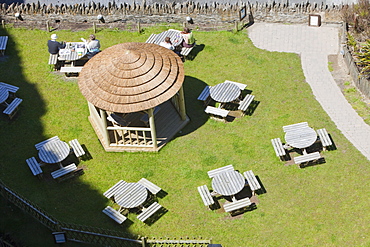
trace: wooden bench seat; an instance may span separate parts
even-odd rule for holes
[[[241,112],[245,112],[251,103],[252,103],[255,96],[250,94],[246,95],[244,99],[239,103],[238,110],[243,111]]]
[[[144,222],[161,208],[162,206],[156,202],[155,202],[152,204],[147,208],[143,209],[143,210],[137,217],[140,221]]]
[[[246,84],[241,83],[228,80],[225,80],[224,83],[231,83],[237,85],[241,91],[245,89],[247,86]]]
[[[57,179],[62,177],[68,174],[77,170],[77,166],[73,163],[69,165],[61,168],[53,172],[51,172],[52,177],[55,179]]]
[[[48,64],[51,65],[56,65],[58,61],[58,54],[51,54],[50,53],[49,58]]]
[[[203,185],[198,187],[198,191],[203,201],[204,205],[209,207],[215,203],[211,194],[207,186],[208,185]]]
[[[224,208],[225,212],[231,212],[235,211],[248,207],[252,204],[249,198],[243,198],[243,199],[231,202],[231,203],[224,204]]]
[[[20,103],[23,101],[23,100],[19,98],[15,98],[6,108],[3,112],[4,114],[8,115],[11,120],[15,115],[17,112],[19,108]]]
[[[211,106],[207,106],[205,110],[206,113],[217,116],[224,118],[229,114],[229,111],[224,109],[218,108]]]
[[[195,43],[194,46],[187,48],[189,47],[182,47],[180,54],[181,55],[186,56],[184,57],[188,56],[196,45]]]
[[[58,136],[53,136],[55,137],[52,137],[46,140],[39,143],[35,144],[35,148],[38,150],[40,150],[43,146],[49,142],[55,141],[59,141],[60,140]]]
[[[205,86],[203,90],[199,96],[198,96],[197,100],[203,101],[206,105],[209,102],[210,98],[210,88],[212,87],[208,86]]]
[[[19,90],[19,87],[12,85],[2,82],[0,82],[0,85],[4,87],[10,92],[14,94]]]
[[[151,193],[155,195],[162,190],[160,187],[148,180],[144,178],[142,178],[137,182],[147,188]]]
[[[306,122],[302,122],[300,123],[284,126],[283,127],[283,131],[285,132],[294,131],[298,130],[302,128],[306,128],[308,127],[308,123]]]
[[[294,157],[294,160],[295,164],[299,164],[304,163],[311,161],[317,160],[321,158],[321,156],[319,152],[315,152],[313,153],[306,154],[296,157]]]
[[[255,191],[257,191],[261,189],[261,185],[259,183],[252,170],[250,170],[243,173],[243,174],[246,179],[248,184],[250,188],[254,195]]]
[[[105,192],[103,194],[106,198],[111,199],[115,194],[119,194],[119,192],[121,188],[121,186],[127,183],[127,182],[123,180],[119,180],[121,181],[118,181],[115,185],[110,188]]]
[[[210,179],[211,178],[212,178],[220,173],[229,171],[233,171],[234,169],[233,165],[228,165],[223,167],[222,167],[212,170],[208,171],[207,173]]]
[[[122,224],[127,218],[127,217],[123,215],[116,210],[109,206],[106,207],[106,208],[102,210],[102,212],[114,220],[119,224]]]
[[[77,158],[80,158],[85,155],[85,151],[84,150],[80,144],[77,139],[72,139],[74,140],[69,141],[69,143],[73,151]]]
[[[280,139],[281,138],[274,138],[276,139],[271,139],[272,144],[276,154],[276,156],[282,157],[281,158],[287,155],[286,150],[285,150],[283,145]]]
[[[83,67],[82,66],[78,66],[76,67],[61,67],[60,72],[65,73],[80,73]]]
[[[329,147],[333,145],[333,144],[325,128],[321,128],[323,129],[318,129],[317,132],[318,135],[324,149],[325,151],[326,147]]]
[[[26,159],[26,162],[30,169],[33,175],[36,176],[41,177],[43,172],[41,168],[39,163],[37,161],[35,157],[31,157],[31,158]]]
[[[0,36],[0,55],[4,56],[5,55],[5,51],[7,46],[8,38],[8,36]]]

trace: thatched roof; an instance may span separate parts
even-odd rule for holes
[[[124,113],[136,112],[152,108],[168,100],[180,90],[184,79],[184,73],[183,64],[179,56],[170,50],[155,44],[141,43],[121,43],[108,48],[94,56],[91,60],[86,63],[79,76],[78,81],[79,87],[81,92],[89,102],[99,108],[110,111]]]

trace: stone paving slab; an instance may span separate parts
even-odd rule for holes
[[[309,83],[316,98],[343,135],[370,161],[370,126],[366,124],[347,101],[335,81],[328,69],[328,55],[338,54],[340,45],[339,38],[339,26],[331,25],[333,26],[310,27],[307,25],[291,25],[268,23],[256,23],[248,28],[250,39],[256,47],[270,51],[287,52],[300,54],[302,67],[307,83]]]

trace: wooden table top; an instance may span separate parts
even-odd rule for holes
[[[126,184],[121,185],[118,193],[114,195],[114,199],[117,204],[124,208],[133,208],[138,207],[143,204],[146,200],[147,199],[148,193],[147,189],[142,185],[138,183],[126,183]]]
[[[244,188],[245,184],[245,179],[242,174],[236,171],[226,171],[228,172],[223,172],[213,177],[212,182],[212,188],[218,193],[225,196],[231,196],[236,194],[242,190]]]
[[[225,103],[234,101],[234,100],[238,98],[241,92],[240,88],[236,85],[232,83],[226,82],[224,82],[216,85],[210,88],[210,94],[211,98],[217,102]]]
[[[166,37],[170,37],[172,45],[176,47],[177,46],[178,46],[183,42],[183,38],[181,35],[180,31],[176,30],[168,30],[156,35],[156,39],[154,43],[157,44],[164,41]]]
[[[87,50],[86,45],[82,42],[68,42],[65,49],[61,49],[60,48],[58,60],[69,61],[74,61],[80,59],[86,55],[87,54]],[[79,46],[82,48],[77,48]]]
[[[312,145],[317,139],[317,134],[314,129],[313,129],[309,127],[306,127],[298,129],[291,131],[287,131],[285,135],[285,139],[288,144],[293,147],[303,149],[308,147]]]
[[[0,103],[2,103],[6,101],[9,96],[9,92],[8,89],[0,85]]]
[[[58,163],[66,159],[70,152],[70,148],[68,144],[65,142],[58,140],[54,141],[49,142],[42,146],[42,147],[39,151],[39,158],[44,162],[50,164]]]

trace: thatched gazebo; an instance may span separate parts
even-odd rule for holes
[[[90,114],[89,119],[101,143],[106,151],[157,151],[162,147],[172,138],[188,123],[189,119],[186,114],[183,89],[184,73],[183,64],[180,58],[172,51],[155,44],[141,43],[122,43],[106,49],[96,55],[86,63],[79,76],[78,82],[80,90],[88,102]]]

